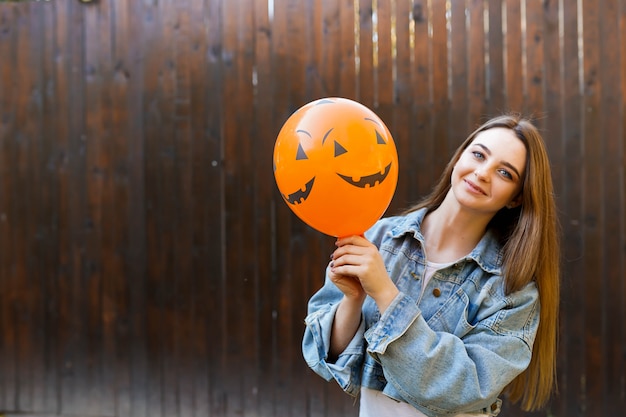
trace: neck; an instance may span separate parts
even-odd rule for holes
[[[447,197],[438,208],[427,214],[422,223],[422,233],[425,239],[427,259],[431,262],[452,262],[468,254],[478,243],[486,231],[487,226],[492,217],[466,210],[459,206],[450,203]]]

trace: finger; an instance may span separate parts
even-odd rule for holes
[[[360,240],[362,241],[351,243],[346,243],[338,247],[335,251],[335,256],[339,256],[347,253],[360,254],[360,255],[365,254],[369,252],[378,252],[378,249],[374,245],[370,243],[366,240]]]
[[[346,256],[353,255],[360,256],[364,254],[364,251],[360,248],[356,246],[350,245],[346,246],[344,246],[339,248],[333,252],[332,256],[332,260],[338,260],[338,259]]]
[[[369,242],[363,235],[351,235],[353,236],[349,236],[340,238],[336,241],[336,245],[340,247],[342,246],[349,245],[364,246],[370,243]]]
[[[366,262],[366,259],[360,254],[349,253],[339,256],[335,257],[332,261],[333,268],[334,267],[344,266],[347,265],[360,266]]]
[[[358,279],[360,267],[357,265],[346,264],[344,265],[333,266],[331,269],[333,274],[348,278],[354,278]]]

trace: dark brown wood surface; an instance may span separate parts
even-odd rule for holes
[[[110,417],[197,416],[357,416],[356,402],[306,368],[300,346],[307,300],[320,286],[334,239],[309,228],[290,211],[278,193],[272,171],[273,143],[283,123],[297,108],[319,97],[339,96],[355,99],[373,109],[387,124],[399,150],[400,166],[397,191],[387,213],[396,213],[428,192],[457,145],[486,117],[512,110],[535,116],[546,140],[552,163],[563,238],[563,290],[558,369],[559,391],[545,411],[527,414],[507,404],[505,416],[622,416],[626,400],[626,0],[107,0],[88,4],[73,0],[0,2],[0,412],[8,415]]]

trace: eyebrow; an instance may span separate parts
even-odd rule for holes
[[[501,161],[501,163],[515,172],[519,179],[521,176],[517,168],[510,163],[505,161]],[[475,143],[475,145],[476,145],[483,149],[488,155],[492,154],[489,148],[484,145],[479,143]]]

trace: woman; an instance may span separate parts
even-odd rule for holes
[[[457,150],[431,194],[401,215],[379,220],[365,235],[338,239],[327,270],[325,284],[309,301],[303,345],[304,356],[309,366],[326,380],[335,379],[346,392],[355,396],[361,393],[360,416],[431,416],[498,415],[501,403],[499,395],[504,394],[527,410],[536,410],[546,404],[555,384],[556,342],[559,295],[559,255],[557,223],[549,162],[541,136],[530,121],[514,115],[505,115],[490,120],[473,132]]]

